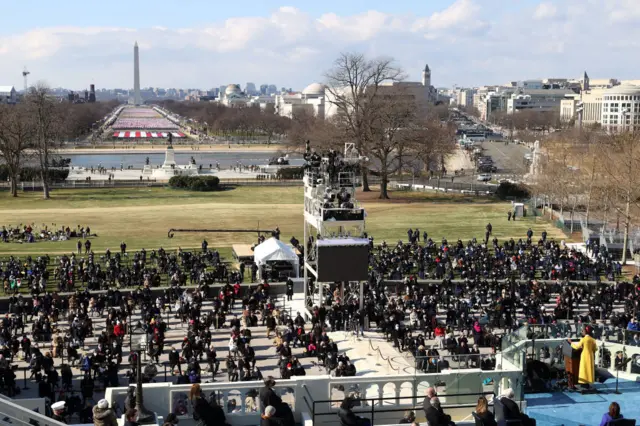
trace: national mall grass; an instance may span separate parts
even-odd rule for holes
[[[38,227],[42,225],[75,227],[89,225],[98,236],[92,239],[92,248],[97,252],[102,252],[107,248],[117,251],[121,241],[126,241],[129,250],[166,248],[170,249],[199,247],[203,238],[207,239],[211,247],[229,248],[233,243],[254,243],[256,234],[222,233],[195,234],[177,233],[171,240],[167,236],[168,228],[249,229],[273,229],[280,226],[283,240],[288,241],[293,234],[302,241],[303,224],[302,215],[303,187],[239,187],[231,190],[212,193],[191,192],[161,188],[68,190],[53,191],[51,200],[41,200],[41,193],[20,193],[18,198],[11,198],[7,192],[0,193],[0,225],[15,225],[33,223]],[[375,193],[358,193],[358,198],[367,211],[366,231],[379,243],[383,240],[393,243],[407,238],[406,229],[417,227],[438,242],[443,236],[452,241],[483,237],[486,224],[491,221],[495,236],[500,240],[525,237],[527,229],[531,227],[537,237],[545,229],[551,237],[562,239],[566,237],[557,228],[540,218],[527,217],[522,220],[507,222],[507,213],[511,204],[493,199],[447,194],[394,192],[390,194],[392,200],[379,200]],[[62,242],[39,242],[31,244],[0,243],[0,258],[11,254],[68,254],[75,250],[77,240]]]

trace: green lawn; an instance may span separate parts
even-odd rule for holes
[[[235,189],[212,193],[201,193],[159,188],[64,190],[52,192],[52,200],[42,200],[39,193],[20,193],[18,198],[10,198],[6,192],[0,193],[0,225],[32,224],[39,225],[76,227],[89,225],[99,236],[92,239],[94,252],[102,252],[107,248],[118,251],[121,240],[126,242],[130,250],[163,248],[168,249],[200,247],[201,239],[206,238],[212,247],[229,247],[235,243],[252,243],[257,238],[255,234],[222,233],[218,234],[176,234],[172,240],[167,237],[168,228],[210,228],[272,229],[279,225],[284,241],[293,235],[302,240],[302,211],[303,191],[301,187],[240,187]],[[395,242],[400,239],[406,240],[406,229],[417,227],[437,240],[445,237],[450,240],[482,238],[487,221],[492,223],[495,236],[500,239],[525,237],[526,231],[530,226],[537,236],[545,228],[551,238],[565,238],[564,234],[548,222],[530,217],[513,222],[507,222],[506,214],[510,207],[509,203],[488,199],[438,193],[416,193],[394,192],[390,201],[377,200],[376,194],[359,194],[358,198],[367,211],[367,231],[378,241]],[[31,244],[0,243],[0,258],[9,254],[64,254],[75,250],[76,240],[63,242],[39,242]]]

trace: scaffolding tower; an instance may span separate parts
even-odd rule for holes
[[[360,183],[360,164],[364,159],[356,150],[353,143],[346,143],[343,154],[331,150],[321,155],[311,150],[308,141],[305,154],[304,191],[304,278],[305,306],[309,308],[316,304],[321,307],[324,303],[325,289],[331,282],[321,282],[322,273],[319,268],[327,268],[327,264],[319,263],[319,244],[330,249],[343,245],[361,245],[368,244],[365,228],[365,211],[356,199],[356,189]],[[360,278],[359,300],[361,308],[363,304],[363,283]],[[355,268],[360,270],[358,276],[366,276],[368,267],[362,272],[362,265],[358,264]],[[332,258],[332,268],[345,268]],[[353,269],[354,265],[348,268]]]

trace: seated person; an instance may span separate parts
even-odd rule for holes
[[[606,426],[610,424],[615,420],[623,418],[623,416],[620,412],[620,407],[618,403],[612,402],[609,407],[608,412],[604,414],[601,421],[600,426]]]
[[[414,412],[412,411],[406,411],[404,416],[399,422],[399,424],[410,424],[414,422],[416,417]]]
[[[482,395],[478,400],[478,402],[475,410],[475,414],[482,422],[482,426],[498,426],[496,421],[493,413],[489,410],[488,403],[487,399]]]
[[[347,396],[342,402],[338,411],[338,416],[341,426],[370,426],[371,424],[369,419],[360,417],[354,414],[352,410],[355,402],[353,398]]]
[[[453,426],[456,424],[451,421],[451,417],[443,412],[438,397],[435,396],[430,399],[430,405],[425,411],[426,418],[429,426]]]
[[[504,407],[504,414],[505,420],[520,420],[524,426],[536,426],[536,420],[531,418],[525,414],[521,413],[519,408],[514,399],[515,395],[513,390],[509,388],[505,390],[504,394],[500,397],[500,401]]]

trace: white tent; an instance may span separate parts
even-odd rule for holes
[[[254,261],[259,267],[270,261],[285,261],[293,264],[297,278],[299,275],[299,258],[293,248],[273,237],[271,237],[259,245],[254,248]]]

